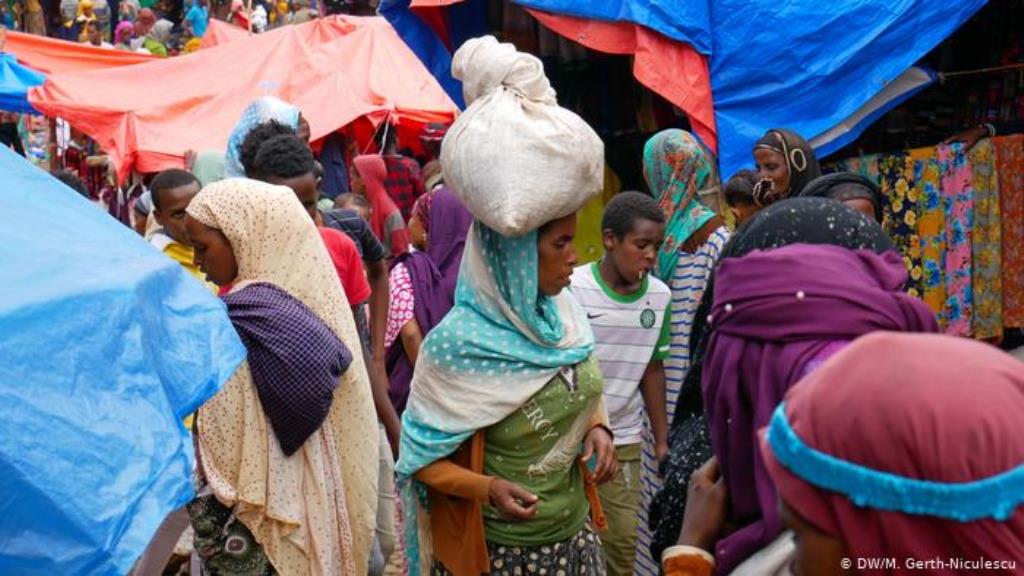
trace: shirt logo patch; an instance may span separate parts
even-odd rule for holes
[[[643,310],[640,316],[640,322],[642,327],[646,329],[652,328],[655,324],[656,318],[654,311],[648,308]]]

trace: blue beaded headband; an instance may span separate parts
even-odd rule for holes
[[[782,402],[775,411],[768,428],[767,439],[775,458],[792,473],[815,486],[842,494],[857,506],[917,515],[926,515],[962,522],[967,522],[987,518],[1005,522],[1024,500],[1024,463],[1004,473],[975,481],[960,483],[944,483],[910,478],[872,469],[836,458],[813,448],[804,443],[790,426]]]

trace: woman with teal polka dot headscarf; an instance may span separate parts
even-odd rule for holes
[[[599,368],[591,356],[595,344],[585,313],[564,289],[577,261],[572,242],[575,229],[575,213],[521,237],[504,237],[477,220],[468,236],[453,309],[423,343],[403,424],[398,473],[406,484],[406,510],[417,510],[406,523],[406,546],[412,572],[444,566],[444,573],[485,573],[529,559],[573,566],[565,573],[604,574],[604,560],[599,541],[593,534],[580,456],[598,454],[596,476],[614,472],[614,448],[606,428]],[[421,546],[416,527],[428,520],[432,529],[433,551]],[[464,530],[445,535],[445,525],[464,526]],[[459,458],[470,452],[483,453],[475,462]],[[413,498],[415,484],[428,498]],[[465,529],[481,537],[464,541]],[[445,538],[458,533],[458,544]],[[464,543],[479,542],[477,549]]]

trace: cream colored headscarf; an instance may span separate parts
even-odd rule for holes
[[[355,353],[352,364],[342,377],[325,424],[291,457],[284,456],[259,402],[247,362],[242,365],[221,391],[198,411],[198,435],[204,476],[221,502],[234,508],[236,516],[249,528],[280,575],[317,575],[366,574],[375,527],[378,468],[378,430],[368,376],[361,355]],[[304,303],[354,351],[360,348],[351,310],[315,226],[291,190],[247,179],[229,179],[206,186],[188,205],[188,215],[223,233],[230,242],[239,267],[234,291],[254,282],[273,283]]]

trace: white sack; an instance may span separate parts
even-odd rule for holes
[[[467,108],[457,119],[444,138],[441,159],[446,181],[476,218],[504,236],[521,236],[550,221],[573,213],[603,188],[604,144],[586,122],[574,113],[558,106],[555,93],[544,73],[541,61],[532,55],[517,52],[513,45],[500,43],[491,35],[467,41],[453,56],[452,75],[462,81]]]

